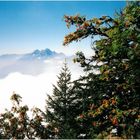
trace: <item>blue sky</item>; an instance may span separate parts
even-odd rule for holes
[[[88,40],[82,42],[78,44],[72,43],[68,48],[62,46],[63,39],[65,35],[72,31],[72,29],[68,30],[63,19],[64,14],[71,15],[79,14],[87,16],[89,18],[95,17],[99,17],[103,15],[108,15],[113,16],[115,11],[122,9],[126,5],[125,1],[88,1],[89,2],[83,1],[46,1],[39,2],[35,1],[29,2],[28,1],[16,2],[4,2],[0,1],[0,54],[11,53],[24,53],[32,51],[36,49],[42,49],[49,48],[56,51],[61,52],[61,51],[70,54],[74,53],[74,51],[78,50],[78,45],[83,49],[87,50]]]

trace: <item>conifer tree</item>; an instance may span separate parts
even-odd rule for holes
[[[93,124],[93,130],[94,128],[98,129],[97,133],[100,138],[104,138],[112,129],[114,134],[114,132],[118,135],[124,138],[139,138],[140,126],[140,96],[139,92],[140,88],[140,71],[139,73],[140,65],[140,23],[140,1],[134,2],[128,2],[128,4],[121,12],[117,13],[113,18],[109,16],[103,16],[99,18],[93,18],[89,20],[79,15],[73,16],[66,16],[64,17],[68,27],[72,25],[76,26],[77,30],[72,33],[68,34],[64,39],[64,45],[66,45],[73,41],[78,41],[87,37],[92,37],[97,36],[99,39],[93,42],[94,55],[89,59],[86,58],[83,53],[78,53],[78,57],[74,60],[80,63],[84,70],[88,71],[89,73],[86,78],[86,83],[84,79],[84,81],[79,81],[82,83],[81,86],[84,87],[86,97],[89,92],[88,91],[90,88],[92,95],[96,93],[99,96],[97,104],[93,101],[94,106],[84,111],[82,119]],[[99,90],[97,90],[99,85],[93,82],[94,78],[90,81],[87,79],[91,79],[91,75],[94,75],[93,70],[94,69],[98,70],[99,72],[97,83],[101,84]],[[87,89],[87,85],[89,85],[89,89]],[[94,83],[93,86],[89,83]],[[93,97],[89,100],[95,99]]]
[[[54,138],[76,138],[76,129],[78,129],[75,118],[77,116],[76,114],[78,113],[77,109],[76,98],[75,93],[74,93],[71,81],[71,74],[68,68],[66,63],[64,63],[64,65],[58,77],[57,85],[52,85],[54,86],[53,90],[53,94],[52,96],[48,95],[47,106],[46,110],[47,114],[47,119],[49,123],[53,128],[54,126],[55,134],[53,137]]]
[[[28,110],[28,106],[27,105],[23,106],[20,105],[21,101],[21,99],[22,99],[20,95],[13,93],[12,97],[11,95],[11,100],[13,104],[12,108],[10,109],[12,110],[7,110],[7,108],[5,112],[0,114],[0,139],[11,139],[9,138],[16,139],[14,138],[21,139],[25,139],[23,138],[28,137],[30,127],[29,129],[29,118],[27,114]]]
[[[28,115],[29,109],[27,105],[21,105],[22,99],[22,97],[14,92],[12,96],[11,97],[12,104],[13,104],[10,110],[7,110],[7,109],[2,113],[0,115],[0,139],[26,139],[45,138],[50,138],[50,136],[52,133],[53,132],[50,126],[45,124],[46,121],[44,116],[46,115],[40,109],[36,108],[32,109],[33,110],[29,113],[33,113],[32,116],[29,117]]]

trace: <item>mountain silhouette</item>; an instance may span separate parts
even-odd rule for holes
[[[37,75],[45,71],[46,67],[48,69],[50,69],[50,67],[53,67],[55,61],[56,66],[57,64],[57,63],[64,60],[66,56],[62,53],[58,53],[54,51],[51,51],[51,50],[47,48],[43,50],[37,50],[39,49],[32,51],[34,52],[23,54],[5,54],[0,56],[0,78],[4,78],[5,77],[9,74],[15,72],[19,72],[23,74],[36,75]],[[48,62],[50,63],[47,63]]]

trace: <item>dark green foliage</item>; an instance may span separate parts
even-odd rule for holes
[[[67,24],[68,28],[72,25],[76,25],[76,31],[66,36],[64,40],[64,46],[74,41],[78,41],[87,37],[91,37],[98,36],[99,39],[93,42],[93,54],[90,58],[86,58],[82,52],[78,52],[74,61],[79,63],[86,74],[73,82],[71,82],[71,75],[66,63],[64,65],[58,77],[57,85],[54,85],[53,90],[53,94],[48,96],[46,103],[46,113],[35,107],[32,111],[32,119],[28,115],[28,106],[21,106],[21,97],[14,93],[11,98],[13,105],[11,110],[7,110],[0,115],[0,139],[21,139],[28,138],[32,139],[36,138],[49,139],[59,138],[63,139],[86,138],[108,138],[111,132],[120,137],[118,138],[140,138],[140,92],[139,94],[140,88],[140,1],[135,2],[128,2],[127,6],[119,13],[116,13],[115,17],[103,16],[100,18],[95,18],[88,20],[84,17],[79,15],[73,16],[66,16],[64,17]],[[117,132],[113,132],[112,129],[117,130]]]
[[[76,130],[78,130],[78,127],[76,121],[76,117],[78,112],[76,105],[77,107],[77,98],[75,93],[74,92],[71,81],[71,75],[66,64],[67,63],[65,63],[63,68],[62,68],[61,72],[58,77],[58,79],[57,86],[54,85],[53,94],[52,96],[48,95],[46,111],[47,113],[47,119],[49,123],[53,126],[56,131],[56,133],[53,138],[76,138]]]
[[[102,135],[102,139],[103,138],[108,135],[113,128],[116,128],[119,136],[126,138],[138,138],[138,134],[140,130],[140,96],[139,92],[140,88],[140,63],[140,28],[139,24],[140,18],[140,2],[129,2],[127,6],[120,13],[116,13],[115,18],[107,16],[103,16],[100,18],[95,18],[88,20],[84,17],[78,15],[74,16],[66,16],[64,17],[68,27],[75,25],[77,29],[75,32],[71,33],[65,37],[64,41],[64,45],[66,45],[73,41],[77,41],[90,36],[98,36],[100,40],[95,40],[93,43],[93,49],[95,53],[91,58],[87,59],[83,53],[78,53],[77,58],[73,61],[79,62],[84,69],[88,75],[83,78],[84,79],[79,79],[79,89],[83,88],[81,89],[81,98],[84,94],[84,108],[81,119],[86,124],[91,124],[94,126],[88,125],[87,129],[91,130],[89,137],[90,139],[93,132],[93,137],[97,137]],[[90,109],[88,108],[92,103],[92,107]],[[98,74],[93,71],[97,70]]]

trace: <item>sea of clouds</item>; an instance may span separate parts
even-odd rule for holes
[[[0,111],[4,111],[7,107],[9,110],[12,105],[10,98],[13,93],[13,92],[19,94],[22,98],[22,104],[24,104],[28,105],[30,109],[33,107],[38,107],[42,109],[43,111],[45,108],[45,101],[47,97],[47,94],[51,95],[52,94],[53,84],[57,85],[56,84],[57,79],[57,75],[59,75],[61,69],[65,61],[64,55],[63,57],[54,57],[43,60],[35,60],[26,61],[28,60],[10,59],[0,59]],[[82,69],[77,65],[79,64],[74,64],[72,60],[72,56],[67,59],[68,66],[72,74],[72,80],[74,80],[78,78],[82,73]]]

